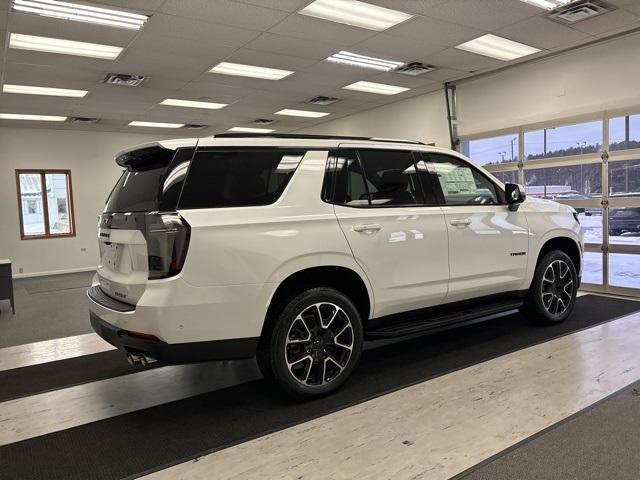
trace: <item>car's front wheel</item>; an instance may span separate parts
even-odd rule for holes
[[[562,251],[555,250],[547,253],[538,262],[532,283],[523,306],[520,311],[527,318],[538,323],[552,324],[561,322],[569,316],[574,307],[578,286],[576,269],[570,257]]]
[[[338,388],[349,376],[359,361],[363,339],[362,323],[358,311],[349,298],[337,290],[322,287],[309,289],[290,300],[277,316],[264,334],[258,354],[258,363],[265,378],[272,380],[289,394],[301,398],[311,398],[327,394]]]

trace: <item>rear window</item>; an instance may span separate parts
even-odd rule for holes
[[[192,148],[185,148],[175,151],[158,147],[152,147],[140,152],[139,159],[127,160],[127,168],[118,181],[106,203],[105,212],[112,213],[120,212],[161,211],[168,211],[175,210],[179,196],[193,152]],[[137,152],[128,155],[132,158],[136,157]]]
[[[290,150],[256,150],[231,151],[233,150],[197,151],[191,167],[180,200],[180,208],[211,208],[266,205],[273,203],[279,198],[298,166],[306,151]]]

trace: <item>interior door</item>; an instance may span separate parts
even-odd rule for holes
[[[436,153],[429,153],[427,166],[432,175],[436,177],[448,232],[450,259],[450,276],[446,303],[522,289],[526,273],[529,237],[528,225],[524,212],[510,211],[504,200],[504,194],[498,186],[473,165],[457,157]]]
[[[439,304],[446,296],[449,273],[447,229],[442,211],[436,204],[435,193],[424,192],[416,172],[413,156],[410,150],[396,150],[374,149],[370,147],[359,149],[353,147],[339,150],[337,161],[336,185],[334,193],[335,213],[356,260],[366,273],[373,287],[375,303],[374,316],[378,317]]]

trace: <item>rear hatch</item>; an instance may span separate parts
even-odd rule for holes
[[[195,139],[192,145],[183,143],[177,148],[169,148],[160,144],[154,144],[120,154],[116,159],[117,163],[125,169],[108,199],[98,225],[98,234],[100,261],[97,272],[101,290],[107,295],[122,302],[135,305],[144,292],[148,281],[170,277],[179,273],[185,258],[188,245],[190,229],[188,225],[175,211],[195,147]]]

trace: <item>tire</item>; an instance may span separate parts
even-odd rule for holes
[[[577,291],[577,274],[573,262],[568,255],[559,250],[554,250],[545,254],[538,262],[532,283],[520,311],[528,320],[541,324],[556,324],[565,320],[572,312],[575,302]]]
[[[362,323],[358,311],[350,299],[340,292],[331,288],[320,287],[307,290],[291,299],[277,315],[263,334],[257,356],[258,364],[265,378],[274,383],[289,395],[297,398],[308,399],[329,394],[341,386],[348,378],[358,363],[362,349],[363,337]]]
[[[622,230],[618,229],[610,229],[610,235],[615,236],[619,236],[623,234]]]

